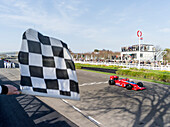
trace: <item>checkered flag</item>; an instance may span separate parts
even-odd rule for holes
[[[23,94],[25,94],[43,96],[59,98],[78,100],[80,99],[78,83],[75,67],[74,63],[71,56],[67,46],[67,44],[66,44],[60,40],[51,37],[45,36],[38,32],[32,29],[28,29],[23,35],[21,49],[19,53],[18,58],[20,64],[21,80],[20,82],[21,86],[21,90]]]

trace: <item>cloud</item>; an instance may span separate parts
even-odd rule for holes
[[[29,3],[19,2],[21,1],[13,3],[13,7],[12,5],[7,5],[5,4],[0,6],[0,12],[4,12],[2,13],[0,13],[1,23],[3,23],[7,25],[11,25],[14,27],[20,25],[20,26],[24,26],[27,24],[38,25],[36,26],[42,27],[47,30],[52,30],[56,31],[56,29],[60,30],[61,31],[65,31],[65,29],[63,28],[70,26],[68,22],[64,22],[69,20],[67,18],[63,16],[64,17],[54,16],[52,13],[52,15],[45,11],[45,9],[39,10],[39,8],[34,7],[28,4]]]
[[[59,2],[61,1],[53,1],[53,5],[52,5],[55,11],[55,14],[54,12],[52,13],[45,11],[45,8],[40,9],[36,7],[37,5],[30,5],[29,3],[20,1],[15,2],[11,1],[13,2],[10,4],[4,4],[0,6],[2,12],[3,9],[5,13],[0,13],[0,18],[2,19],[0,22],[6,24],[13,26],[11,27],[20,28],[25,28],[26,26],[30,27],[29,26],[37,28],[40,30],[54,31],[55,32],[63,34],[70,34],[70,35],[74,33],[85,38],[91,39],[95,41],[99,41],[102,39],[101,35],[107,31],[108,30],[100,28],[94,25],[92,26],[78,22],[77,18],[78,18],[89,10],[86,8],[82,9],[79,7],[81,3],[78,1],[67,2],[65,1]],[[43,7],[43,5],[39,5],[39,6]]]
[[[19,1],[13,1],[10,3],[5,3],[0,5],[0,19],[1,17],[0,24],[4,24],[11,27],[25,29],[32,27],[40,31],[46,31],[46,33],[53,33],[62,34],[62,36],[64,36],[68,37],[73,41],[80,40],[76,42],[78,43],[82,40],[88,45],[94,44],[94,48],[96,45],[102,45],[101,47],[105,47],[103,45],[109,45],[113,43],[113,38],[115,41],[115,36],[114,31],[117,30],[117,29],[110,25],[121,24],[126,18],[126,13],[122,12],[118,14],[113,11],[110,14],[114,16],[110,20],[106,21],[111,23],[104,23],[106,20],[102,17],[108,13],[110,9],[102,10],[104,11],[99,11],[97,16],[99,17],[98,22],[93,23],[93,19],[97,18],[88,16],[91,21],[89,25],[85,21],[79,20],[83,17],[89,15],[89,9],[90,9],[88,5],[82,4],[82,1],[74,0],[70,1],[64,0],[60,1],[52,0],[54,1],[49,1],[47,6],[45,3],[37,1],[34,3],[32,0],[29,4],[29,2]],[[72,39],[71,36],[75,36]]]
[[[158,31],[160,32],[169,33],[170,32],[170,28],[163,28]]]
[[[83,14],[87,11],[87,8],[82,9],[79,7],[81,3],[77,0],[69,1],[60,1],[52,0],[50,5],[45,6],[44,3],[40,3],[40,2],[34,4],[26,2],[20,1],[11,1],[11,3],[2,2],[4,3],[0,5],[0,16],[1,20],[0,23],[3,24],[10,25],[13,27],[19,27],[17,26],[24,27],[29,25],[32,26],[36,26],[36,27],[44,29],[44,30],[57,31],[61,33],[65,33],[66,34],[74,32],[80,28],[82,24],[77,23],[77,19]],[[47,11],[50,9],[46,6],[51,6],[51,11]],[[37,4],[41,4],[42,5],[37,5]]]

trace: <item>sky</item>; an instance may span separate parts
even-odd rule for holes
[[[45,35],[59,39],[66,43],[71,50],[76,53],[80,53],[91,52],[95,49],[103,49],[115,51],[121,51],[121,47],[135,45],[133,44],[138,44],[137,30],[141,30],[143,35],[143,39],[140,43],[147,44],[151,44],[159,47],[163,49],[170,48],[170,0],[139,0],[141,1],[133,0],[26,0],[0,0],[0,52],[19,51],[21,46],[22,40],[22,35],[27,29],[31,28],[36,30]]]

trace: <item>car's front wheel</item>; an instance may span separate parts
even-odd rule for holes
[[[115,85],[115,81],[113,80],[109,80],[109,85]]]
[[[126,89],[131,90],[132,89],[132,85],[131,84],[127,84],[126,87]]]
[[[139,87],[143,87],[143,83],[142,82],[138,82],[137,84]]]

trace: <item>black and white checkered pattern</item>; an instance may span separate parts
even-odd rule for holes
[[[66,44],[60,40],[51,37],[45,36],[44,36],[38,32],[32,29],[28,29],[25,33],[24,31],[23,38],[21,48],[18,58],[20,63],[21,81],[20,81],[22,93],[26,94],[44,96],[71,99],[78,100],[80,99],[78,83],[75,67],[74,63],[71,56]]]

